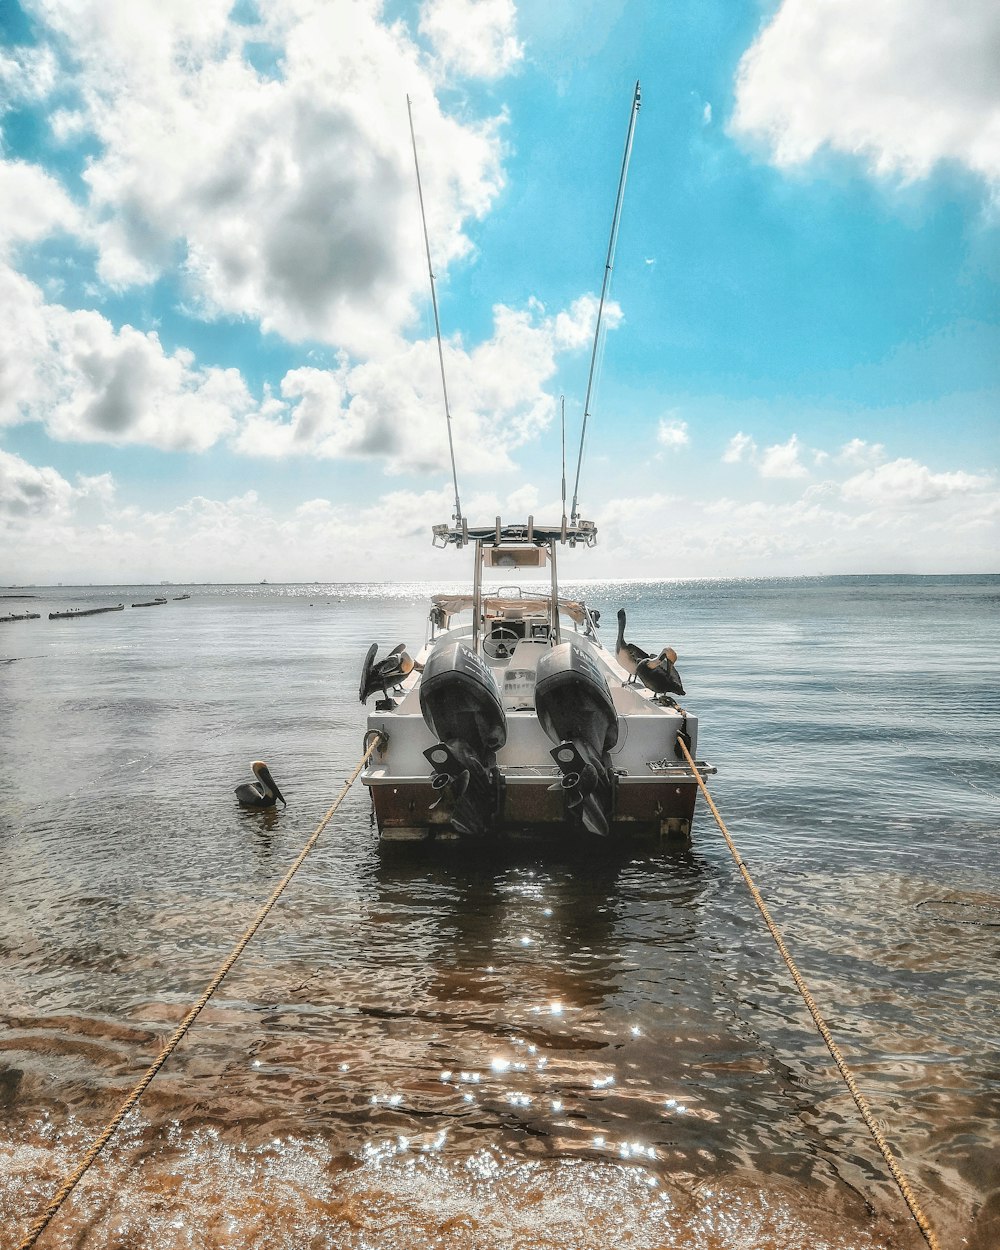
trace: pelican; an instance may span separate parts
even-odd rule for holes
[[[618,610],[617,616],[619,627],[615,649],[616,660],[630,675],[628,684],[637,681],[636,673],[638,663],[651,658],[649,654],[635,644],[625,642],[624,635],[626,620],[626,614],[624,608]]]
[[[374,642],[368,651],[363,667],[359,693],[360,702],[364,703],[374,693],[381,689],[386,700],[389,699],[388,688],[397,686],[414,669],[414,662],[402,643],[397,645],[384,660],[374,665],[374,659],[379,647]]]
[[[251,764],[252,771],[258,779],[257,783],[243,783],[234,790],[241,806],[257,809],[266,809],[274,807],[279,799],[284,806],[286,801],[274,780],[266,763],[258,760]]]
[[[636,664],[636,678],[657,695],[666,695],[674,693],[682,695],[686,693],[674,664],[677,658],[676,652],[671,647],[664,647],[656,657],[648,657]]]

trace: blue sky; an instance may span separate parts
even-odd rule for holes
[[[992,572],[998,569],[1000,404],[1000,94],[994,61],[1000,15],[994,3],[955,0],[945,21],[931,0],[704,0],[657,5],[628,0],[424,0],[293,0],[265,5],[208,0],[0,0],[0,581],[341,580],[463,576],[465,569],[429,547],[429,525],[449,518],[452,492],[405,100],[413,101],[439,298],[463,507],[472,521],[559,518],[559,395],[564,394],[574,456],[610,221],[635,79],[643,91],[611,293],[612,303],[581,481],[581,513],[599,523],[601,545],[566,562],[571,576],[696,577],[871,572]]]

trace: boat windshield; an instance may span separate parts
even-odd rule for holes
[[[550,600],[547,595],[500,596],[484,595],[482,599],[484,615],[502,615],[511,619],[522,619],[527,616],[547,613]],[[475,598],[472,594],[435,594],[431,602],[448,616],[473,609]],[[559,598],[558,603],[560,612],[579,625],[585,625],[588,617],[587,609],[582,601]]]

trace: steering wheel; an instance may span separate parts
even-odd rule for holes
[[[483,651],[486,656],[492,659],[508,659],[512,653],[520,637],[514,630],[506,627],[495,628],[490,635],[483,639]]]

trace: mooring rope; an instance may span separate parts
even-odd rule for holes
[[[325,829],[373,752],[384,740],[382,735],[376,733],[371,738],[363,755],[349,778],[289,869],[218,969],[198,1000],[190,1009],[164,1046],[156,1060],[151,1064],[74,1170],[63,1182],[58,1191],[18,1245],[16,1250],[31,1250],[89,1168],[95,1161],[123,1121],[134,1107],[245,949]]]
[[[682,736],[678,735],[677,741],[747,886],[812,1017],[837,1066],[866,1126],[874,1139],[903,1198],[930,1250],[940,1250],[940,1244],[916,1198],[905,1175],[892,1155],[887,1142],[872,1114],[865,1096],[859,1088],[813,997],[785,945],[784,941],[711,796]]]

